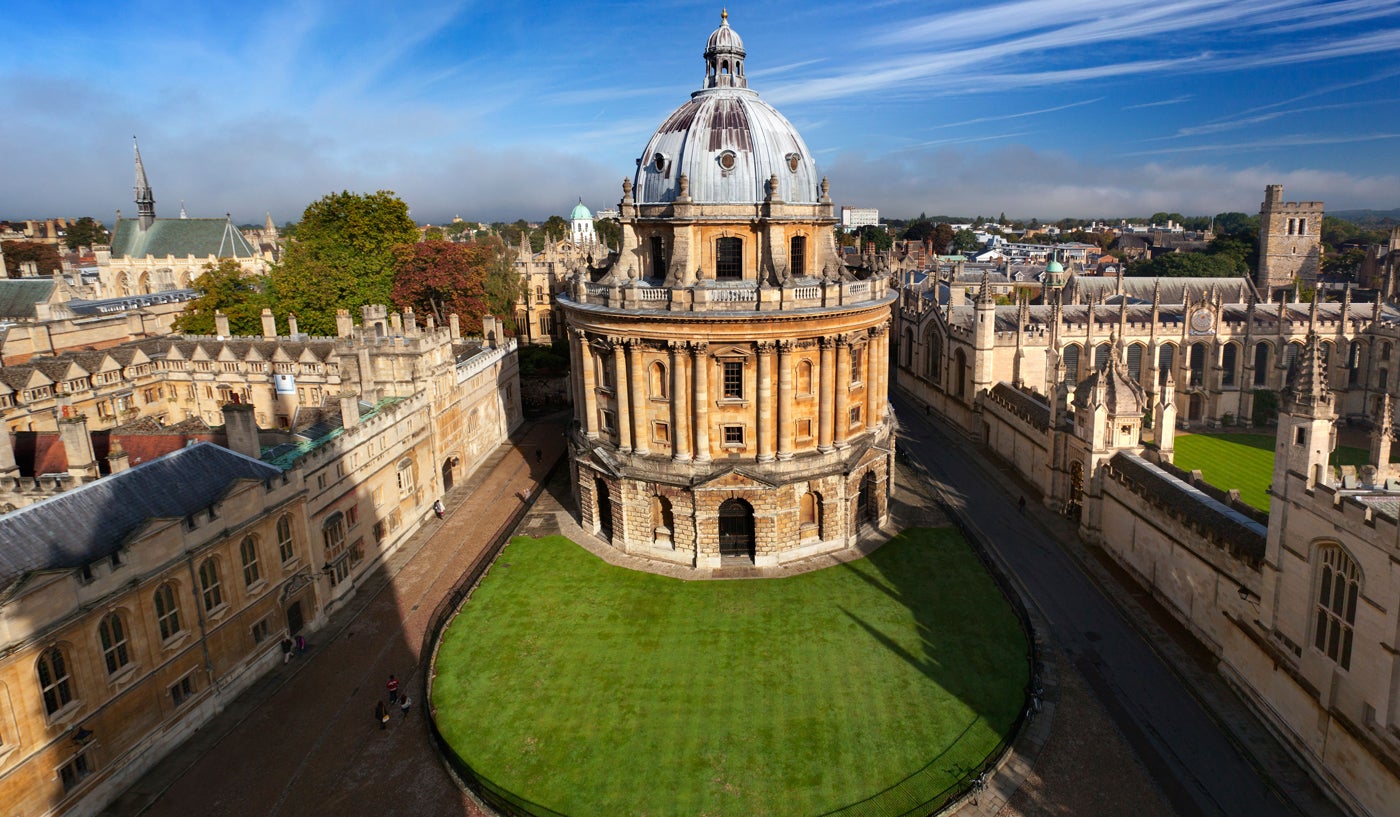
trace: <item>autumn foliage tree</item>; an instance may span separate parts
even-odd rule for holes
[[[495,239],[458,243],[442,240],[432,240],[397,248],[395,252],[395,270],[392,295],[393,304],[400,309],[411,308],[419,315],[432,315],[439,325],[445,324],[450,314],[458,314],[465,332],[480,330],[482,316],[489,313],[510,314],[519,287],[508,287],[508,278],[517,278],[501,242]],[[502,285],[511,290],[502,297]]]
[[[3,250],[6,274],[13,278],[22,276],[21,264],[33,261],[36,266],[37,274],[41,276],[50,276],[62,269],[62,262],[57,246],[40,242],[20,241],[3,241],[0,246]]]

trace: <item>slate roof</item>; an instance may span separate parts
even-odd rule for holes
[[[1020,417],[1039,430],[1044,431],[1049,427],[1049,406],[1041,397],[1028,394],[1004,382],[998,382],[991,390],[991,396],[1007,406]]]
[[[1225,505],[1202,491],[1169,474],[1141,457],[1127,452],[1119,452],[1110,459],[1110,467],[1136,485],[1136,491],[1198,529],[1207,536],[1225,545],[1232,554],[1256,564],[1264,557],[1267,534],[1266,526]]]
[[[150,519],[181,519],[215,503],[240,479],[270,480],[281,477],[281,470],[209,443],[199,443],[0,517],[0,587],[6,587],[36,571],[72,569],[110,556],[125,544],[128,538]]]
[[[199,258],[211,256],[222,258],[239,257],[253,257],[255,252],[249,243],[228,219],[156,219],[147,230],[141,230],[139,220],[126,219],[117,222],[112,235],[111,246],[111,258],[133,258],[174,256],[180,258],[192,255]]]
[[[0,318],[34,318],[36,314],[35,304],[49,300],[56,285],[51,278],[26,278],[24,279],[0,279]]]
[[[1132,299],[1150,303],[1158,286],[1160,286],[1160,304],[1183,304],[1188,291],[1193,302],[1202,302],[1215,288],[1225,303],[1247,303],[1254,294],[1253,282],[1248,278],[1149,277],[1128,276],[1123,278],[1123,292]],[[1066,284],[1063,294],[1065,303],[1090,300],[1101,301],[1117,292],[1117,277],[1082,276],[1074,275]]]

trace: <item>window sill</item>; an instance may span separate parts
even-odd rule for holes
[[[651,396],[647,399],[652,403],[669,405],[671,401],[669,397],[665,396]]]
[[[744,398],[722,398],[716,401],[717,407],[749,407],[750,401]]]
[[[300,567],[301,559],[299,556],[294,556],[282,563],[282,569],[284,573],[289,573],[293,572]]]
[[[245,591],[251,596],[255,596],[260,594],[268,587],[268,581],[264,578],[260,578],[247,586]]]
[[[189,637],[190,631],[186,630],[182,630],[162,642],[162,650],[167,652],[178,649]]]
[[[50,727],[61,726],[75,719],[78,714],[82,711],[82,699],[75,699],[67,704],[63,707],[47,716],[47,723]]]
[[[109,687],[115,690],[119,688],[133,678],[139,668],[135,662],[130,662],[113,673],[108,675],[107,679]]]
[[[211,622],[216,622],[223,618],[231,610],[230,606],[227,602],[223,602],[214,608],[205,611],[206,618]]]

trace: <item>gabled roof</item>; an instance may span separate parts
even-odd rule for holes
[[[52,278],[24,278],[20,279],[0,279],[0,318],[36,318],[35,304],[49,301],[54,292],[55,284]]]
[[[224,496],[234,484],[243,479],[266,481],[281,478],[281,471],[256,460],[209,443],[199,443],[0,517],[0,587],[8,586],[24,576],[38,571],[72,569],[105,558],[120,549],[131,535],[151,519],[181,519],[209,506]]]
[[[139,221],[130,219],[117,222],[112,235],[111,258],[173,257],[182,258],[190,255],[200,258],[212,256],[222,258],[250,258],[256,254],[253,248],[228,219],[156,219],[147,230],[141,230]]]

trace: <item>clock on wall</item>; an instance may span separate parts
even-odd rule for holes
[[[1208,309],[1202,308],[1193,312],[1190,319],[1190,327],[1193,333],[1198,334],[1203,334],[1208,333],[1212,330],[1213,324],[1213,317],[1211,313]]]

